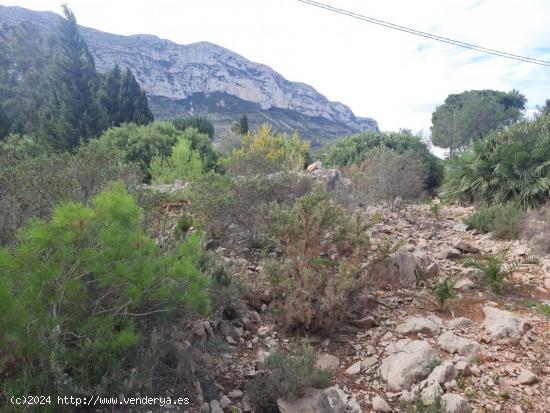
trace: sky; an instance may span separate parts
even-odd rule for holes
[[[528,114],[550,97],[550,68],[495,57],[406,34],[309,6],[294,0],[65,0],[75,13],[79,24],[101,30],[122,35],[151,34],[183,44],[207,41],[226,47],[250,60],[268,65],[290,80],[307,83],[332,100],[339,101],[351,107],[355,115],[375,118],[382,130],[410,129],[414,132],[429,133],[432,112],[450,94],[476,89],[518,90],[527,97]],[[544,60],[550,60],[550,0],[323,0],[328,4],[382,20],[485,47]],[[0,0],[0,4],[60,12],[60,0]]]

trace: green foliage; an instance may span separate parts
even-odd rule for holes
[[[180,239],[184,238],[189,230],[193,225],[193,218],[186,214],[182,215],[177,221],[175,229],[176,235],[177,238]]]
[[[265,204],[275,202],[286,205],[291,204],[297,198],[308,192],[311,188],[311,180],[306,177],[288,173],[284,173],[273,176],[243,176],[235,177],[228,174],[220,175],[213,173],[209,173],[192,182],[189,197],[193,202],[193,212],[204,222],[207,233],[211,237],[226,241],[243,242],[249,246],[258,246],[263,245],[265,235],[263,229],[265,217],[261,212],[260,207]]]
[[[75,16],[69,8],[64,4],[63,9],[65,16],[64,20],[60,18],[59,28],[56,38],[56,45],[52,61],[46,69],[47,92],[46,103],[41,110],[40,117],[41,121],[40,134],[55,148],[61,149],[74,148],[83,140],[99,135],[107,126],[107,119],[106,114],[99,102],[97,95],[100,80],[95,68],[94,60],[78,30]]]
[[[34,134],[38,131],[39,123],[39,110],[45,103],[46,94],[45,89],[46,83],[45,70],[53,52],[53,42],[47,37],[41,34],[36,27],[27,22],[12,26],[2,25],[0,32],[0,111],[3,115],[0,120],[0,139],[11,133],[22,135],[27,134]]]
[[[473,257],[469,257],[463,260],[463,266],[474,268],[480,270],[480,275],[483,282],[492,292],[501,293],[505,287],[507,277],[519,267],[525,264],[533,264],[538,263],[538,258],[533,256],[525,258],[521,260],[511,260],[507,259],[508,247],[500,252],[495,254],[490,254]]]
[[[262,372],[256,375],[247,385],[247,393],[251,404],[255,410],[268,413],[273,412],[278,412],[277,399],[294,399],[301,395],[305,387],[324,388],[330,385],[332,373],[328,371],[315,368],[316,355],[311,348],[304,346],[291,348],[288,352],[276,350],[269,354],[262,366]]]
[[[67,201],[81,202],[86,204],[111,181],[122,181],[131,188],[141,181],[141,175],[136,168],[126,165],[120,152],[114,151],[97,141],[92,141],[80,147],[73,153],[59,153],[45,154],[34,158],[26,156],[19,158],[15,158],[15,162],[6,162],[0,170],[0,245],[11,244],[14,240],[15,231],[30,218],[35,217],[46,219],[50,217],[53,207],[60,202]],[[0,144],[0,155],[3,148]],[[3,164],[3,157],[0,158]]]
[[[471,215],[464,219],[464,223],[471,229],[475,229],[482,233],[486,233],[491,232],[495,238],[504,239],[517,239],[522,229],[522,224],[527,215],[526,211],[519,209],[512,203],[498,204],[488,207],[481,207]]]
[[[108,129],[100,138],[101,142],[110,147],[124,153],[126,162],[136,162],[145,176],[149,176],[149,172],[151,160],[156,156],[166,157],[170,155],[172,148],[181,136],[181,132],[176,129],[173,125],[167,122],[156,122],[142,126],[134,124],[127,124],[117,127]]]
[[[0,156],[11,156],[17,159],[21,159],[43,155],[51,152],[51,148],[46,144],[39,140],[35,136],[29,135],[25,135],[9,134],[4,141],[0,141]],[[0,166],[2,166],[2,161],[0,161]]]
[[[282,324],[291,330],[299,329],[324,334],[330,334],[344,321],[349,312],[349,306],[353,301],[352,296],[360,290],[361,280],[361,264],[366,261],[369,242],[367,231],[368,226],[358,212],[351,216],[329,199],[327,194],[320,190],[315,190],[298,199],[292,206],[284,206],[272,203],[266,211],[268,230],[274,243],[284,254],[276,260],[264,260],[265,272],[278,296]],[[339,257],[332,259],[328,257],[335,254]]]
[[[241,142],[240,148],[234,152],[236,156],[259,156],[265,159],[269,162],[274,162],[280,165],[282,169],[293,170],[302,170],[304,166],[305,155],[309,147],[309,143],[301,141],[297,133],[294,133],[290,138],[285,134],[277,133],[273,132],[270,124],[265,124],[252,136],[249,132]]]
[[[522,113],[525,108],[526,98],[517,91],[505,92],[490,90],[475,90],[464,92],[460,94],[453,94],[448,96],[443,105],[437,107],[432,116],[432,141],[435,145],[445,148],[450,148],[451,157],[459,150],[465,147],[471,142],[481,139],[492,130],[508,126],[517,122],[522,118]]]
[[[239,119],[239,131],[241,135],[246,135],[249,131],[249,126],[248,119],[245,113],[242,113]]]
[[[427,189],[432,189],[438,186],[442,179],[442,170],[441,161],[435,155],[431,154],[428,147],[422,142],[421,138],[414,136],[409,131],[391,132],[375,132],[369,131],[344,138],[334,144],[327,147],[318,154],[327,166],[341,167],[356,164],[360,164],[371,155],[373,151],[378,150],[382,147],[400,154],[411,153],[422,163],[424,169],[425,185]]]
[[[140,375],[148,375],[155,364],[140,365],[137,356],[148,350],[150,331],[160,327],[169,314],[186,307],[205,312],[208,308],[208,281],[198,269],[201,257],[200,238],[196,236],[189,237],[173,251],[162,255],[155,243],[144,234],[141,228],[141,211],[120,183],[96,196],[90,209],[79,203],[67,202],[56,206],[50,221],[32,219],[18,234],[18,242],[13,250],[0,250],[0,312],[0,374],[9,394],[91,395],[95,394],[110,395],[120,392],[147,390],[140,381]],[[153,317],[161,313],[166,314],[162,319]]]
[[[441,193],[452,200],[473,201],[480,201],[491,205],[510,201],[523,208],[540,205],[550,198],[550,117],[541,116],[532,121],[525,121],[502,130],[494,131],[475,144],[460,156],[447,162],[445,173],[445,180]]]
[[[456,298],[456,294],[454,292],[454,287],[457,281],[455,278],[445,278],[444,280],[439,282],[434,286],[433,291],[439,310],[443,310],[446,302],[450,299]]]
[[[132,73],[127,67],[122,73],[117,63],[113,68],[102,76],[101,83],[98,93],[99,99],[107,114],[109,126],[119,126],[124,123],[134,123],[140,125],[147,124],[153,121],[153,115],[149,108],[146,94],[140,87]]]
[[[60,18],[58,27],[53,35],[46,34],[27,22],[13,26],[3,25],[0,37],[0,110],[0,139],[10,133],[37,136],[41,141],[56,149],[71,149],[87,139],[98,136],[109,125],[116,125],[125,122],[147,123],[153,119],[148,106],[147,98],[128,69],[121,74],[118,67],[103,76],[96,71],[94,60],[78,30],[74,14],[64,5],[65,18]]]
[[[198,152],[191,149],[191,142],[181,137],[172,149],[170,156],[165,158],[158,156],[152,157],[150,169],[152,184],[160,184],[171,183],[178,179],[187,181],[192,180],[200,176],[203,172],[203,164]]]
[[[214,127],[211,121],[207,118],[203,116],[191,116],[191,117],[175,119],[173,122],[175,127],[180,130],[183,131],[189,128],[197,129],[200,134],[206,134],[212,140],[215,132]]]
[[[189,160],[192,160],[192,171],[197,171],[199,162],[207,169],[216,169],[219,155],[213,148],[208,136],[200,133],[195,128],[188,128],[182,131],[169,122],[154,122],[147,125],[125,124],[119,127],[109,129],[100,137],[100,141],[106,145],[123,152],[127,162],[133,162],[137,163],[148,181],[151,176],[152,160],[156,158],[155,169],[172,156],[173,146],[180,143],[175,155],[179,156],[190,150]]]

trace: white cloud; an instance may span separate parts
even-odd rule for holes
[[[149,33],[181,43],[205,40],[222,45],[252,60],[269,65],[289,79],[308,83],[332,100],[338,100],[350,106],[357,115],[375,117],[383,129],[394,130],[404,126],[413,130],[429,130],[431,113],[450,93],[459,93],[465,90],[488,88],[504,90],[518,89],[527,96],[531,108],[549,98],[550,70],[546,67],[525,64],[494,57],[483,57],[479,53],[409,35],[308,6],[293,0],[260,1],[256,0],[118,0],[68,0],[81,24],[102,30],[122,34]],[[413,2],[405,0],[366,1],[362,0],[324,0],[335,6],[413,28],[507,52],[550,60],[550,48],[540,54],[550,36],[550,9],[546,0],[426,0]],[[59,10],[59,0],[0,0],[3,5],[17,5],[39,10]]]

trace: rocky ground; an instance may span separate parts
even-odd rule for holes
[[[509,247],[508,258],[521,260],[531,252],[527,242],[504,242],[466,230],[461,218],[472,212],[471,208],[443,207],[437,217],[426,205],[405,205],[397,209],[381,208],[385,220],[373,227],[373,239],[381,239],[385,234],[401,240],[403,245],[393,262],[394,275],[404,287],[373,291],[374,305],[369,313],[341,328],[342,332],[329,338],[288,336],[273,320],[269,304],[269,293],[262,284],[258,263],[247,261],[229,250],[220,250],[229,260],[240,264],[246,280],[253,280],[251,307],[246,315],[237,320],[204,320],[194,324],[195,340],[221,339],[227,343],[221,355],[210,360],[214,389],[202,390],[203,404],[199,412],[249,411],[245,390],[245,382],[257,373],[259,362],[273,349],[287,346],[297,339],[311,344],[319,354],[318,365],[336,370],[332,387],[323,391],[310,390],[298,401],[279,401],[280,412],[403,412],[403,404],[420,394],[423,400],[433,400],[438,393],[446,404],[445,412],[550,412],[550,318],[533,308],[533,303],[550,304],[550,259],[541,258],[538,264],[521,265],[509,276],[509,284],[503,295],[497,295],[480,286],[477,272],[462,266],[458,257],[497,252]],[[433,294],[426,288],[422,277],[445,277],[451,274],[461,277],[456,286],[457,296],[441,312],[434,304]],[[420,278],[416,287],[411,284],[411,272]]]

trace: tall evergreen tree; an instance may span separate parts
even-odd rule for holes
[[[48,103],[44,108],[41,115],[43,135],[52,141],[53,146],[59,148],[71,148],[76,146],[81,139],[85,140],[93,136],[97,136],[105,129],[107,121],[105,113],[97,97],[97,92],[99,84],[99,77],[95,69],[95,64],[86,44],[79,32],[75,16],[67,6],[63,5],[65,19],[61,19],[56,42],[56,50],[54,54],[53,62],[47,70],[47,86],[50,94]]]
[[[242,113],[239,120],[240,132],[241,135],[246,135],[249,131],[249,125],[247,115],[244,113]]]
[[[10,127],[10,122],[1,104],[0,105],[0,139],[8,135]]]
[[[121,71],[119,65],[115,63],[115,67],[103,75],[103,79],[99,94],[100,101],[106,112],[108,119],[108,126],[119,126],[121,122],[120,119],[120,114],[119,101],[121,85]]]
[[[119,124],[125,122],[130,122],[142,125],[143,124],[147,124],[153,121],[153,116],[148,106],[147,98],[145,93],[140,87],[132,73],[127,67],[123,72],[121,78],[119,96],[118,100],[119,104]]]

